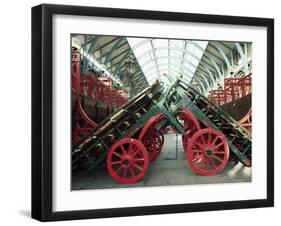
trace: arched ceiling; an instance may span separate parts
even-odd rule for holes
[[[247,43],[242,43],[215,41],[185,40],[169,39],[136,38],[130,37],[131,38],[99,35],[72,35],[72,46],[77,47],[82,54],[83,59],[82,64],[82,70],[85,74],[89,68],[95,68],[104,71],[118,83],[122,85],[123,79],[126,75],[125,61],[129,58],[133,59],[136,64],[136,70],[131,79],[134,89],[136,93],[150,85],[158,79],[167,84],[169,83],[167,76],[173,79],[179,77],[191,84],[199,91],[207,96],[208,91],[213,88],[224,79],[226,71],[232,68],[234,64],[233,57],[233,50],[236,49],[241,57],[246,59],[243,55],[243,51],[247,52]]]
[[[208,43],[207,41],[192,41],[186,40],[164,39],[155,39],[133,38],[127,38],[127,39],[142,70],[149,84],[151,84],[158,79],[162,80],[163,75],[168,75],[172,77],[177,77],[181,76],[188,82],[190,82],[200,60]]]

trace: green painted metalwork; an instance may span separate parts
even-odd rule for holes
[[[138,135],[146,123],[152,116],[160,114],[164,115],[162,124],[160,129],[170,125],[174,127],[181,135],[185,136],[185,131],[182,125],[177,118],[177,114],[181,109],[185,108],[194,114],[200,123],[202,128],[211,127],[221,132],[227,138],[231,152],[240,162],[247,166],[251,165],[251,133],[247,130],[220,108],[199,93],[192,87],[186,84],[183,80],[179,78],[172,82],[170,86],[166,88],[159,82],[154,83],[152,86],[144,90],[138,95],[125,104],[117,111],[108,117],[99,124],[97,128],[85,135],[77,145],[73,146],[73,163],[75,164],[83,158],[86,158],[86,164],[91,166],[91,170],[105,159],[110,146],[119,140],[125,137],[131,137],[137,139]]]

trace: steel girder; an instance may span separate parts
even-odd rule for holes
[[[151,45],[154,58],[155,65],[157,70],[158,77],[160,80],[160,75],[159,66],[157,62],[157,58],[155,52],[155,48],[153,42],[153,40],[150,40],[150,43]]]
[[[105,54],[100,57],[101,58],[105,56],[106,56],[105,65],[111,60],[113,52],[118,49],[127,44],[126,42],[122,42],[125,40],[122,38],[120,38],[120,39],[116,41],[116,42],[111,49],[110,52],[109,52]]]
[[[228,67],[232,66],[231,65],[230,62],[228,58],[220,46],[220,43],[215,41],[214,40],[213,45],[218,51],[223,58],[227,66]]]
[[[100,46],[96,49],[92,52],[94,52],[98,51],[109,45],[119,39],[119,37],[116,37],[106,43]]]
[[[85,55],[83,62],[83,67],[82,69],[83,73],[86,73],[88,69],[89,64],[89,60],[87,59],[86,55],[89,56],[93,49],[97,46],[97,42],[98,36],[93,36],[93,38],[90,43],[88,42],[87,41],[87,35],[84,35],[84,42],[85,42],[82,47]],[[89,48],[87,50],[87,45],[90,44]]]
[[[246,55],[243,51],[240,44],[239,43],[235,43],[235,45],[237,49],[243,63],[243,67],[244,71],[245,74],[249,73],[248,61],[248,57]]]

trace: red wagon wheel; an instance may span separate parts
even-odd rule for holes
[[[187,155],[188,161],[192,169],[197,173],[202,175],[209,176],[213,175],[223,170],[228,162],[229,156],[229,148],[226,137],[217,130],[210,128],[200,130],[193,135],[188,145],[187,150],[188,148]]]
[[[129,138],[123,138],[115,143],[111,148],[107,156],[107,168],[109,173],[113,180],[119,183],[126,184],[130,183],[134,183],[138,181],[143,178],[148,168],[149,164],[149,157],[145,147],[137,140]]]
[[[245,128],[249,131],[251,132],[252,130],[252,109],[250,109],[248,113],[240,120],[239,119],[239,124]]]
[[[142,142],[143,144],[146,148],[149,154],[150,161],[156,160],[159,155],[160,155],[164,142],[164,137],[162,132],[154,128],[151,128],[145,133],[142,139]]]
[[[158,124],[164,119],[163,114],[159,114],[152,117],[147,121],[138,137],[138,140],[140,140],[146,148],[149,154],[149,157],[150,161],[156,160],[159,155],[160,155],[164,142],[164,138],[163,134],[157,127]]]
[[[72,140],[72,144],[75,144],[80,141],[81,137],[96,127],[97,125],[86,113],[83,108],[81,104],[80,96],[78,94],[77,96],[76,103],[74,108],[73,111],[73,121]]]
[[[192,112],[191,112],[186,109],[184,109],[180,111],[177,116],[179,120],[182,125],[185,132],[186,132],[185,136],[182,136],[182,139],[184,150],[187,151],[187,146],[190,140],[193,135],[194,134],[201,129],[200,125],[197,119]]]

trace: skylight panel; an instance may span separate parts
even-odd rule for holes
[[[168,40],[166,39],[157,39],[153,40],[153,41],[155,48],[164,47],[166,48],[168,45]]]
[[[170,42],[170,46],[174,48],[182,48],[184,41],[182,40],[171,40]]]
[[[141,67],[144,74],[150,85],[156,80],[160,77],[161,80],[164,74],[170,74],[177,77],[182,73],[186,81],[190,82],[191,79],[196,70],[197,67],[208,44],[208,41],[204,41],[176,40],[170,39],[169,41],[166,39],[154,39],[132,38],[127,38],[129,44],[133,50],[135,56],[138,62]],[[166,78],[164,82],[167,82]]]

